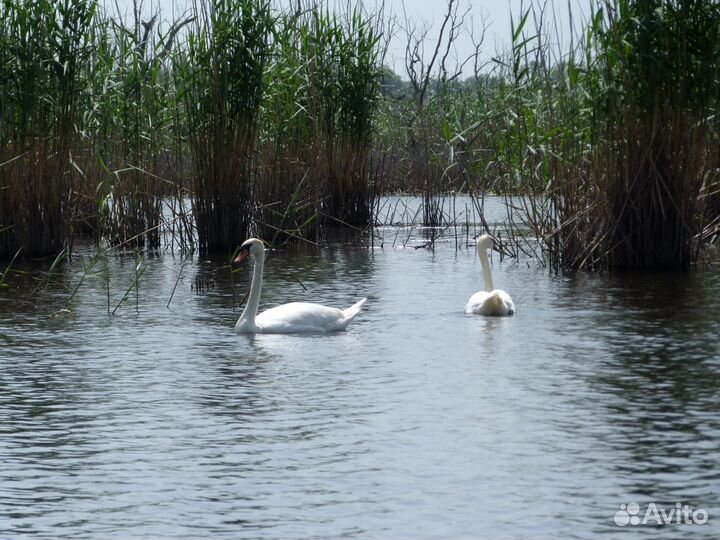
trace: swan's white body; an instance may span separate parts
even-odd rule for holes
[[[498,289],[494,289],[492,279],[487,251],[493,248],[494,242],[490,235],[485,234],[478,238],[477,243],[477,250],[480,258],[483,271],[485,290],[476,293],[470,297],[465,307],[465,313],[489,316],[512,316],[515,312],[515,305],[509,294],[502,290]]]
[[[261,241],[256,239],[250,239],[242,244],[240,255],[234,260],[239,263],[249,254],[254,260],[254,267],[250,293],[246,306],[235,326],[235,331],[239,333],[315,333],[339,331],[344,330],[361,310],[366,301],[365,297],[350,307],[344,310],[313,303],[301,302],[294,302],[278,306],[257,314],[261,292],[264,261],[264,247]]]

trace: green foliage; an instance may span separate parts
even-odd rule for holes
[[[0,258],[59,254],[75,234],[92,234],[114,245],[157,248],[166,229],[186,247],[197,243],[202,251],[227,251],[252,233],[279,240],[316,237],[333,225],[369,226],[375,198],[384,190],[418,191],[425,199],[423,223],[443,225],[442,197],[449,191],[495,192],[521,197],[522,227],[534,229],[542,260],[555,268],[690,266],[696,259],[702,244],[718,230],[720,150],[717,114],[720,64],[720,4],[712,0],[620,0],[592,3],[592,16],[576,34],[571,48],[563,51],[548,45],[554,30],[540,21],[534,4],[510,27],[511,47],[487,72],[478,70],[464,80],[450,74],[442,51],[436,55],[440,65],[408,65],[408,82],[382,67],[382,15],[368,13],[358,4],[332,10],[329,3],[299,4],[293,11],[273,11],[271,0],[197,0],[190,16],[164,25],[159,12],[145,21],[110,17],[92,0],[0,1]],[[508,215],[514,220],[518,208],[510,205]]]
[[[277,231],[286,231],[291,236],[320,233],[320,227],[342,224],[365,227],[371,220],[372,196],[369,163],[378,106],[380,76],[379,45],[380,34],[376,27],[377,19],[363,14],[359,8],[338,13],[321,6],[314,6],[302,12],[285,14],[276,21],[274,37],[274,54],[267,73],[268,80],[261,138],[263,142],[262,164],[263,178],[257,185],[256,196],[261,204],[258,224],[264,236],[275,238]]]
[[[0,258],[10,259],[21,247],[23,255],[57,254],[74,234],[92,234],[116,246],[159,247],[164,229],[182,237],[184,247],[197,241],[201,250],[225,250],[261,227],[296,229],[290,236],[318,233],[318,226],[344,222],[364,226],[370,221],[371,196],[369,165],[378,100],[380,36],[375,20],[356,7],[339,15],[319,5],[293,13],[272,13],[270,0],[196,0],[192,14],[167,26],[157,12],[146,20],[109,16],[92,1],[1,1],[0,10]]]
[[[195,168],[195,177],[192,201],[201,252],[227,250],[248,236],[253,217],[252,187],[257,175],[257,141],[262,103],[265,89],[264,75],[271,52],[271,33],[274,22],[270,12],[270,2],[265,0],[214,0],[198,11],[203,14],[189,33],[187,54],[176,56],[174,66],[175,84],[183,101],[187,122],[185,132],[189,141]]]
[[[81,69],[91,50],[88,38],[95,17],[96,2],[92,0],[65,1],[60,2],[19,0],[4,0],[0,8],[0,164],[0,259],[11,257],[21,248],[24,255],[34,256],[58,253],[64,246],[70,198],[71,149],[76,136],[76,128],[81,122],[77,105],[86,82],[81,76]]]
[[[712,118],[718,106],[720,55],[720,4],[707,0],[679,2],[670,0],[618,1],[606,15],[605,24],[598,34],[598,57],[599,75],[606,89],[598,109],[599,120],[594,143],[595,159],[604,163],[599,180],[608,214],[605,240],[609,263],[617,267],[686,267],[695,262],[698,252],[698,239],[702,231],[705,201],[701,194],[718,165],[717,124]]]
[[[536,233],[544,260],[557,269],[613,267],[686,267],[697,261],[706,223],[716,221],[713,185],[717,185],[719,158],[717,129],[720,5],[715,1],[622,0],[598,5],[575,50],[553,54],[547,43],[547,29],[528,30],[528,11],[513,30],[513,45],[507,56],[496,60],[495,80],[487,86],[477,79],[472,126],[466,129],[447,115],[435,123],[438,129],[459,133],[465,155],[466,180],[476,179],[476,188],[522,195],[523,226],[530,226]]]

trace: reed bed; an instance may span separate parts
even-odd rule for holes
[[[55,2],[39,1],[2,2],[0,9],[0,110],[0,259],[12,258],[22,248],[22,256],[41,256],[59,253],[65,246],[69,216],[72,161],[71,152],[80,115],[77,104],[86,84],[81,75],[81,67],[91,53],[88,38],[95,13],[95,2],[88,0]]]
[[[551,87],[556,97],[549,108],[559,125],[572,126],[572,130],[545,131],[554,135],[550,158],[543,161],[553,166],[552,175],[542,175],[555,185],[533,197],[534,211],[535,225],[556,268],[686,268],[696,263],[701,247],[699,239],[704,226],[705,200],[701,195],[717,177],[718,164],[717,125],[713,112],[717,107],[718,33],[720,29],[720,8],[714,2],[633,2],[620,0],[598,9],[587,34],[583,56],[570,56],[557,74],[562,83]],[[700,74],[712,74],[708,80]],[[543,78],[550,81],[550,71]]]
[[[93,235],[100,248],[151,250],[167,245],[173,250],[230,253],[244,238],[255,234],[277,243],[292,241],[320,242],[334,226],[363,232],[380,222],[380,196],[397,191],[421,195],[420,215],[402,217],[428,230],[428,247],[475,215],[486,231],[483,201],[488,193],[505,197],[507,252],[528,255],[556,270],[693,266],[704,245],[720,237],[720,152],[717,108],[720,35],[720,6],[711,0],[619,0],[592,3],[590,19],[581,22],[568,49],[563,50],[547,3],[534,3],[511,25],[511,48],[483,67],[483,29],[469,28],[469,12],[451,0],[436,34],[405,22],[407,44],[404,80],[383,67],[387,37],[396,30],[382,12],[368,13],[358,4],[331,9],[329,2],[301,1],[280,9],[268,0],[195,0],[189,12],[169,23],[158,13],[107,14],[95,0],[23,1],[0,4],[0,259],[56,255],[71,248],[74,235]],[[474,53],[451,62],[455,41],[464,30],[476,36]],[[470,195],[473,208],[449,210],[459,193]]]
[[[447,168],[459,167],[466,187],[480,195],[489,191],[506,195],[509,221],[515,251],[529,254],[556,270],[612,268],[687,268],[696,262],[703,246],[715,233],[717,211],[712,205],[718,175],[717,70],[720,21],[716,2],[637,2],[621,0],[594,4],[592,19],[583,26],[568,52],[549,45],[558,31],[546,17],[543,5],[534,5],[512,26],[512,48],[497,61],[489,77],[476,77],[477,99],[458,92],[453,109],[470,111],[468,128],[455,116],[434,117],[435,133],[443,131],[456,156]],[[427,203],[434,190],[425,188]],[[407,153],[412,161],[413,144]]]
[[[282,14],[275,27],[273,57],[269,71],[263,127],[261,136],[263,143],[261,155],[263,176],[255,191],[262,215],[257,224],[268,238],[303,235],[317,239],[326,228],[337,226],[365,227],[369,224],[376,194],[372,184],[376,174],[372,161],[376,112],[378,108],[381,58],[379,16],[366,14],[358,7],[345,7],[343,12],[333,12],[326,6],[309,3],[299,6],[296,12]]]
[[[713,118],[718,106],[718,71],[720,67],[720,6],[714,1],[673,2],[667,1],[650,3],[619,1],[608,15],[608,26],[600,32],[604,71],[608,80],[621,89],[620,96],[610,96],[607,102],[610,118],[622,124],[621,130],[615,122],[607,122],[604,128],[606,144],[600,146],[600,159],[607,155],[608,185],[606,200],[612,217],[609,252],[612,266],[625,267],[687,267],[696,261],[698,252],[697,235],[702,231],[705,199],[700,196],[707,182],[717,177],[720,154],[713,130],[718,124]]]
[[[193,211],[197,226],[198,244],[201,252],[228,250],[248,236],[253,218],[253,205],[252,191],[258,168],[257,150],[262,100],[265,87],[264,75],[271,52],[271,33],[273,26],[269,0],[216,0],[212,2],[199,2],[194,6],[198,17],[187,38],[187,49],[176,57],[174,65],[175,84],[182,99],[187,122],[185,131],[194,162],[195,174],[192,193]]]
[[[164,40],[172,40],[177,26],[185,23],[179,20],[160,40],[154,36],[157,14],[144,22],[137,19],[131,27],[104,20],[104,29],[111,34],[103,37],[107,43],[97,58],[103,76],[98,78],[102,85],[96,94],[96,105],[100,113],[99,127],[104,132],[91,140],[103,142],[103,147],[95,148],[96,163],[101,165],[96,178],[103,178],[95,190],[101,203],[103,229],[100,233],[112,243],[124,243],[131,247],[156,249],[160,246],[163,211],[163,197],[178,196],[171,171],[163,160],[171,151],[176,152],[182,148],[173,144],[171,133],[175,127],[173,90],[166,68],[168,45]]]
[[[376,194],[371,176],[378,173],[371,161],[381,59],[379,19],[351,6],[339,14],[320,4],[311,3],[284,11],[273,11],[268,0],[197,0],[188,14],[164,26],[159,11],[144,18],[137,2],[131,14],[104,12],[96,1],[51,3],[27,1],[2,4],[2,76],[0,132],[0,258],[51,255],[70,245],[75,234],[91,235],[111,246],[157,249],[167,232],[170,246],[203,251],[227,251],[247,235],[273,231],[283,238],[318,238],[322,229],[335,226],[367,227]]]

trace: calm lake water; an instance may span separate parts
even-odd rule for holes
[[[492,260],[495,284],[512,294],[518,315],[501,319],[463,315],[464,303],[482,285],[480,262],[472,249],[457,249],[454,237],[441,238],[434,250],[392,247],[397,228],[385,228],[374,245],[338,244],[326,250],[274,251],[267,259],[261,308],[293,300],[317,301],[342,308],[367,295],[366,309],[343,334],[236,336],[237,303],[249,284],[250,266],[231,277],[223,262],[161,254],[146,258],[138,296],[134,291],[110,317],[104,259],[85,279],[66,312],[61,312],[92,253],[82,250],[49,281],[35,280],[50,263],[20,265],[0,294],[0,539],[125,539],[240,538],[281,539],[672,538],[717,538],[720,534],[720,309],[719,272],[553,276],[530,261]],[[642,518],[650,502],[667,513],[680,502],[710,515],[706,524],[616,526],[614,516],[634,501]],[[111,310],[136,279],[133,254],[109,257]],[[411,245],[422,243],[423,230],[401,229]]]

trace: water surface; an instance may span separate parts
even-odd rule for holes
[[[463,315],[464,302],[482,286],[479,259],[451,236],[440,239],[434,250],[393,247],[394,230],[387,229],[384,242],[341,244],[325,250],[275,251],[268,257],[261,308],[292,300],[318,301],[343,308],[367,295],[367,307],[346,332],[328,336],[241,336],[231,330],[240,312],[233,308],[247,288],[250,268],[231,277],[223,262],[161,254],[146,259],[138,296],[133,291],[112,317],[109,313],[104,259],[88,274],[66,312],[61,312],[92,253],[81,253],[46,283],[35,279],[50,263],[24,264],[0,293],[0,539],[242,538],[327,539],[342,538],[717,538],[720,530],[720,415],[717,408],[720,382],[720,276],[717,272],[553,276],[530,261],[492,260],[495,284],[511,293],[518,309],[516,317],[499,319]],[[635,501],[643,508],[651,501],[670,510],[677,501],[710,512],[706,525],[616,526],[612,518],[622,505]],[[111,310],[134,281],[136,261],[132,253],[108,258]],[[408,246],[423,243],[422,231],[414,230]]]

